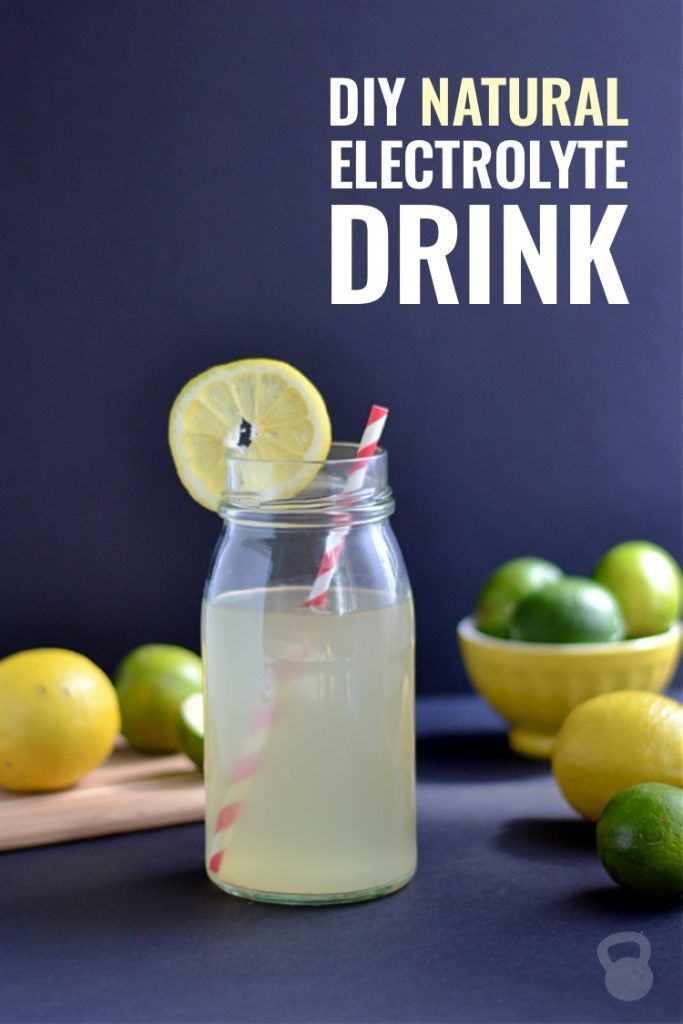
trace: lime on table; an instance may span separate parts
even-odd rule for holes
[[[178,730],[182,749],[200,770],[203,770],[204,732],[203,694],[195,693],[184,699],[180,707]]]
[[[104,760],[112,750],[120,724],[120,719],[115,690],[105,673],[86,657],[70,650],[50,649],[25,650],[0,660],[0,785],[15,791],[46,791],[67,788]]]
[[[513,639],[531,642],[552,643],[583,643],[616,641],[624,636],[623,620],[615,597],[606,589],[593,581],[577,577],[564,577],[523,598],[517,606],[510,622],[510,634]]]
[[[519,601],[525,596],[562,577],[562,570],[554,564],[543,559],[532,557],[519,557],[502,564],[487,579],[478,597],[475,613],[475,622],[477,629],[487,634],[503,638],[509,637],[510,620]]]
[[[552,757],[552,767],[557,783],[568,802],[581,814],[593,821],[598,819],[608,801],[621,790],[645,782],[656,782],[683,787],[683,707],[676,701],[651,692],[623,690],[599,695],[580,704],[568,714],[555,740]]]
[[[331,441],[331,426],[324,400],[313,384],[301,373],[287,363],[268,359],[246,359],[213,367],[188,382],[176,398],[169,418],[169,443],[179,477],[193,498],[207,508],[215,510],[226,487],[226,460],[228,456],[240,457],[240,489],[260,494],[262,500],[279,500],[292,497],[307,487],[319,470],[315,463],[326,460]]]
[[[115,677],[121,711],[122,732],[131,745],[146,753],[165,753],[181,750],[178,728],[179,707],[186,697],[202,690],[202,660],[193,652],[180,646],[161,644],[148,644],[135,649],[121,663]]]
[[[604,809],[597,826],[597,844],[599,856],[608,874],[619,884],[647,895],[660,896],[674,896],[683,894],[683,789],[660,783],[643,783],[624,789],[613,797]]]
[[[680,614],[683,595],[681,572],[675,560],[663,548],[646,541],[630,541],[615,546],[604,555],[594,570],[594,578],[614,593],[619,603],[625,621],[627,636],[635,638],[664,632],[669,629]]]

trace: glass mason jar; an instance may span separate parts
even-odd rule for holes
[[[247,898],[286,903],[331,903],[373,898],[401,888],[411,877],[416,867],[414,796],[414,628],[411,592],[404,563],[388,519],[395,505],[387,476],[387,454],[381,450],[368,459],[361,490],[350,493],[343,490],[353,463],[354,445],[334,444],[324,464],[264,463],[229,457],[227,489],[219,509],[224,523],[205,589],[202,618],[202,637],[205,677],[206,862],[208,875],[219,888]],[[272,500],[256,482],[297,476],[311,479],[307,487],[288,500]],[[307,602],[322,559],[332,543],[340,553],[327,592],[313,604]]]

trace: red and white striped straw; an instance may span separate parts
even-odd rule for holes
[[[260,711],[254,720],[239,756],[232,768],[223,805],[216,818],[208,865],[213,874],[219,871],[253,776],[260,766],[272,725],[280,710],[282,685],[297,674],[297,659],[282,660],[276,672],[278,691],[276,699]],[[373,405],[346,482],[341,494],[349,494],[362,488],[370,459],[375,454],[388,414],[388,408]],[[327,540],[325,552],[309,595],[300,607],[316,607],[324,603],[340,558],[350,525],[333,528]]]
[[[375,455],[388,415],[388,409],[377,405],[373,405],[364,431],[345,484],[341,493],[348,494],[362,489],[371,456]],[[329,589],[340,559],[350,527],[346,525],[332,530],[328,536],[324,554],[307,600],[303,602],[302,607],[313,607],[322,605],[326,600]],[[340,513],[340,518],[344,519],[344,513]]]

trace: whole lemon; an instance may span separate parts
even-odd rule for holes
[[[115,691],[108,677],[89,659],[73,651],[47,648],[22,651],[0,660],[0,785],[15,791],[55,790],[67,788],[107,758],[111,751],[120,726],[119,710]]]
[[[649,692],[624,690],[600,695],[585,701],[570,712],[557,735],[553,748],[552,767],[556,780],[564,796],[575,809],[591,820],[596,821],[611,798],[623,789],[644,782],[656,782],[683,787],[683,709],[677,701]]]

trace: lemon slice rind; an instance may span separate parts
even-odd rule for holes
[[[237,470],[240,489],[257,493],[263,502],[285,500],[300,493],[311,483],[328,454],[331,442],[331,427],[324,400],[313,384],[300,372],[285,362],[267,359],[245,359],[212,367],[190,380],[178,394],[169,417],[169,443],[178,475],[191,496],[207,509],[216,510],[227,483],[227,460],[231,455],[241,458]]]

